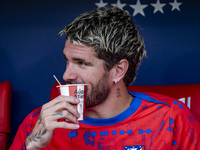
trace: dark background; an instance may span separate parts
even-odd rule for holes
[[[57,33],[80,14],[98,7],[94,4],[101,0],[75,0],[71,1],[67,0],[56,0],[52,1],[48,0],[5,0],[0,2],[0,82],[7,80],[11,82],[13,90],[11,118],[11,128],[10,145],[18,128],[24,117],[34,109],[49,101],[50,90],[55,81],[53,74],[62,82],[62,75],[65,69],[65,60],[63,59],[62,52],[65,42],[64,37],[60,37]],[[163,8],[163,13],[159,12],[154,13],[154,8],[151,4],[158,0],[140,0],[141,3],[148,5],[144,10],[144,16],[139,13],[132,17],[145,40],[148,57],[143,60],[139,70],[135,85],[164,85],[185,84],[200,83],[200,72],[199,68],[200,62],[200,29],[200,1],[196,0],[189,1],[183,0],[178,0],[178,3],[182,3],[179,10],[172,10],[170,3],[175,0],[160,0],[161,3],[167,3]],[[135,10],[129,5],[135,5],[138,0],[121,0],[122,3],[127,5],[122,9],[129,11],[132,16]],[[109,6],[118,0],[103,0]]]

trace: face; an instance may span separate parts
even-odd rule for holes
[[[69,83],[74,84],[80,84],[82,83],[87,84],[86,106],[86,108],[93,107],[100,104],[104,102],[108,96],[110,92],[109,79],[109,72],[104,70],[103,64],[103,60],[99,59],[93,55],[95,54],[94,50],[90,47],[89,47],[82,45],[77,45],[73,44],[68,41],[66,41],[64,51],[63,49],[63,54],[65,57],[67,61],[66,71],[63,75],[63,79]]]

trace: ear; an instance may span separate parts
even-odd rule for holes
[[[128,69],[129,65],[128,61],[125,59],[120,60],[116,65],[115,63],[115,65],[112,69],[113,77],[112,75],[113,79],[113,82],[115,82],[115,84],[124,78],[125,75]]]

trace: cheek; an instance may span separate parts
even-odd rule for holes
[[[99,80],[98,79],[94,79],[96,80],[85,81],[85,84],[87,84],[87,95],[91,95],[91,93],[95,87]]]
[[[83,83],[87,84],[87,94],[91,95],[89,94],[93,91],[91,90],[94,89],[97,85],[100,81],[101,82],[102,79],[104,74],[104,71],[100,71],[96,70],[95,72],[85,73],[87,74],[81,74],[80,77],[81,78]]]
[[[83,75],[81,76],[82,82],[88,85],[89,89],[91,89],[91,87],[97,83],[98,83],[99,79],[100,78],[96,75],[92,74],[87,73],[89,74],[85,74],[83,77]]]
[[[87,85],[87,95],[91,95],[89,94],[91,93],[93,88],[93,84],[91,83],[86,83]]]

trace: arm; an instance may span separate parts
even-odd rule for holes
[[[59,96],[58,97],[51,101],[43,105],[40,113],[33,129],[31,129],[31,133],[25,138],[21,139],[24,144],[25,142],[24,149],[26,148],[27,150],[31,149],[38,150],[43,148],[47,146],[51,140],[53,133],[54,129],[58,128],[69,129],[77,129],[79,128],[78,121],[79,114],[78,112],[72,104],[77,104],[80,102],[75,97]],[[24,128],[20,128],[20,132],[24,137],[27,131],[23,131]],[[72,122],[71,123],[64,121],[58,121],[61,119],[67,119]],[[13,147],[15,147],[14,141],[13,143]]]

